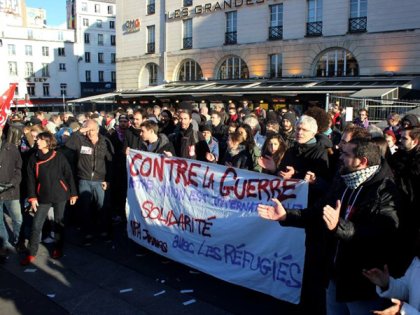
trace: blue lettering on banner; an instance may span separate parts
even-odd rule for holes
[[[231,244],[227,244],[220,246],[211,245],[203,241],[196,250],[194,243],[178,235],[176,235],[172,244],[173,248],[183,252],[203,257],[240,268],[258,272],[264,276],[269,276],[274,281],[278,281],[284,283],[287,287],[294,288],[301,288],[301,283],[299,275],[303,272],[299,264],[295,262],[292,255],[281,257],[276,253],[274,253],[274,258],[262,257],[247,250],[245,244],[235,246]]]

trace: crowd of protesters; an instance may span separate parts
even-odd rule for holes
[[[303,314],[367,314],[374,310],[378,314],[420,314],[420,148],[420,124],[416,115],[408,114],[401,118],[396,112],[388,115],[388,127],[382,130],[369,122],[367,109],[361,109],[353,122],[346,122],[339,104],[333,104],[328,112],[314,105],[301,114],[287,108],[276,111],[255,107],[216,104],[213,109],[203,106],[198,109],[189,102],[175,106],[129,109],[109,113],[91,112],[75,115],[71,113],[53,114],[47,119],[44,113],[37,112],[29,118],[14,112],[0,133],[1,137],[0,164],[0,242],[2,253],[21,251],[27,254],[20,263],[25,266],[35,260],[40,240],[53,242],[52,258],[59,259],[63,254],[63,228],[66,221],[80,226],[83,236],[83,245],[89,246],[97,236],[107,241],[112,239],[112,225],[125,220],[125,202],[127,189],[126,156],[130,148],[161,154],[209,162],[282,177],[301,179],[309,183],[308,208],[303,210],[287,209],[275,198],[271,204],[260,204],[257,211],[262,218],[277,221],[283,226],[304,228],[306,233],[306,250],[300,308]],[[5,209],[12,220],[11,231],[7,230],[3,216]]]

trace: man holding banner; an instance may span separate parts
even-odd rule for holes
[[[327,315],[346,314],[367,314],[371,311],[385,309],[386,301],[378,297],[375,291],[375,287],[363,276],[362,271],[376,267],[381,268],[390,261],[390,256],[392,252],[388,250],[390,245],[395,237],[399,222],[397,215],[398,192],[392,179],[388,175],[386,169],[381,162],[379,147],[365,139],[353,139],[343,146],[341,157],[343,164],[340,181],[333,188],[326,202],[320,203],[310,209],[300,210],[285,209],[280,201],[274,199],[275,206],[260,204],[258,208],[259,215],[264,219],[279,221],[281,225],[301,227],[314,226],[318,225],[320,233],[324,233],[328,259],[328,266],[310,266],[321,271],[327,267],[329,283],[327,297]],[[317,312],[313,309],[311,315]]]

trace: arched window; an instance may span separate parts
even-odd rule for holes
[[[194,81],[202,79],[203,76],[201,68],[198,63],[193,60],[189,59],[184,61],[183,61],[181,65],[180,66],[178,76],[178,81]]]
[[[334,77],[355,76],[359,76],[359,67],[357,61],[353,55],[347,50],[338,48],[338,49],[329,50],[322,54],[317,64],[316,69],[316,76],[321,77]]]
[[[149,79],[148,81],[149,85],[156,85],[157,83],[158,67],[157,65],[153,63],[149,63],[148,65],[147,63],[147,67],[149,74]]]
[[[249,72],[247,64],[240,58],[236,56],[232,56],[227,58],[226,58],[219,67],[218,72],[217,78],[221,80],[232,79],[245,79],[249,78]]]

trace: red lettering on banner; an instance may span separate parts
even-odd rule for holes
[[[267,179],[242,179],[237,177],[236,169],[228,168],[222,176],[220,183],[220,188],[219,193],[223,198],[232,194],[239,200],[247,198],[257,198],[260,200],[266,199],[268,201],[272,198],[277,198],[281,201],[288,199],[296,198],[296,194],[286,194],[285,192],[290,190],[293,191],[299,181],[297,180],[289,180],[285,181],[281,179],[265,180]],[[228,182],[233,182],[233,184],[228,184]]]
[[[196,231],[200,235],[204,236],[211,237],[210,228],[214,224],[210,221],[216,219],[216,215],[208,218],[193,218],[187,214],[181,213],[178,218],[172,209],[165,213],[164,209],[161,207],[155,206],[152,201],[146,200],[148,201],[144,201],[141,207],[141,213],[143,218],[161,222],[165,225],[169,227],[176,226],[183,230],[192,233]]]

